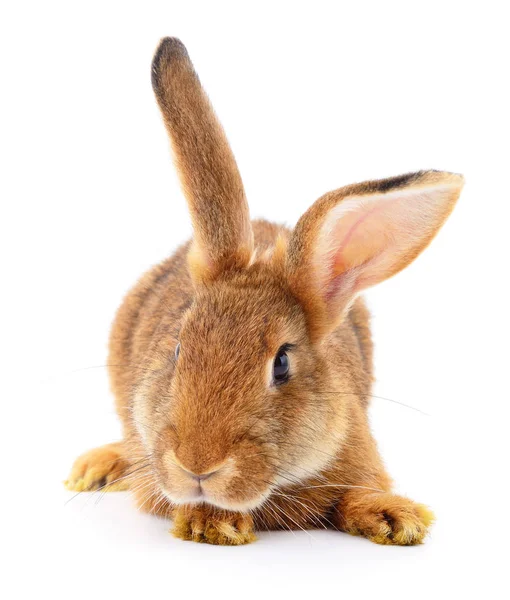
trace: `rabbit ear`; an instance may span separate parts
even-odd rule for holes
[[[412,262],[432,240],[452,210],[463,186],[463,177],[445,172],[428,171],[405,175],[399,177],[350,186],[325,194],[301,217],[289,240],[286,261],[286,268],[291,287],[305,308],[313,337],[320,337],[336,327],[359,292],[392,276]]]
[[[225,134],[199,81],[184,45],[177,38],[163,38],[152,61],[152,85],[170,137],[181,182],[189,206],[194,228],[194,242],[189,258],[191,271],[195,280],[201,281],[214,278],[220,273],[231,268],[240,268],[248,264],[253,250],[253,238],[248,207],[241,178],[233,155]]]

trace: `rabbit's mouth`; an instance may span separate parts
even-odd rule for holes
[[[243,512],[255,509],[262,505],[269,496],[271,492],[269,489],[265,492],[251,498],[247,498],[243,500],[236,500],[226,497],[220,497],[214,494],[211,494],[202,488],[197,487],[193,492],[186,495],[177,495],[164,487],[162,491],[173,504],[181,505],[208,504],[224,510],[231,510]]]
[[[173,452],[165,452],[165,458],[158,466],[161,488],[166,497],[174,504],[191,504],[206,503],[227,510],[247,511],[256,508],[262,504],[271,493],[271,485],[265,480],[257,480],[253,473],[251,477],[240,470],[234,457],[227,459],[204,472],[192,471],[184,466],[177,458]]]

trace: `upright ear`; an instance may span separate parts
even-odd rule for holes
[[[394,275],[413,261],[431,241],[452,211],[463,186],[463,176],[443,172],[429,171],[410,174],[394,178],[349,186],[324,195],[301,217],[289,240],[286,266],[291,288],[305,308],[313,338],[317,339],[334,329],[340,322],[358,293]]]
[[[253,248],[253,238],[248,207],[241,178],[233,155],[223,129],[216,116],[195,72],[184,45],[177,38],[163,38],[152,61],[152,84],[172,145],[176,163],[184,193],[188,203],[194,228],[194,241],[189,258],[192,275],[196,281],[206,281],[231,268],[241,268],[249,263]]]

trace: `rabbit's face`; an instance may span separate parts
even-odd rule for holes
[[[161,490],[175,503],[207,502],[228,509],[246,510],[260,505],[276,486],[301,481],[318,472],[332,459],[345,429],[344,416],[336,398],[334,409],[332,394],[322,393],[333,385],[328,374],[328,357],[309,343],[303,311],[282,283],[270,273],[269,267],[255,265],[252,269],[203,288],[185,317],[179,336],[179,345],[174,371],[154,380],[145,395],[154,399],[151,405],[146,402],[144,418],[158,434],[146,430]]]

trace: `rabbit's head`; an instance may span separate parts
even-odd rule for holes
[[[153,62],[153,85],[173,147],[176,162],[194,226],[194,239],[187,259],[195,290],[194,300],[182,319],[177,345],[168,343],[168,354],[177,356],[174,364],[147,387],[145,394],[158,400],[145,406],[146,438],[163,492],[175,503],[206,502],[228,509],[248,510],[261,504],[274,487],[301,481],[323,470],[339,452],[352,418],[347,399],[368,389],[369,377],[358,358],[360,350],[352,346],[352,360],[348,357],[352,337],[337,332],[359,292],[399,272],[427,246],[452,210],[463,184],[462,176],[431,171],[353,185],[325,194],[303,215],[291,233],[281,227],[273,244],[256,248],[241,178],[226,138],[201,87],[184,46],[176,38],[162,40]],[[262,233],[273,234],[272,225],[259,223]]]

